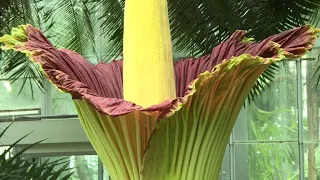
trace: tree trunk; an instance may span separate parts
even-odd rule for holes
[[[94,179],[90,176],[90,174],[88,170],[87,164],[84,156],[75,156],[75,162],[77,173],[79,177],[79,179],[84,180],[90,180]]]
[[[317,93],[314,88],[312,78],[312,73],[313,62],[308,61],[310,62],[307,62],[307,78],[306,76],[307,82],[307,110],[308,130],[308,141],[312,143],[308,143],[308,179],[311,180],[316,180],[317,178],[317,170],[315,164],[315,156],[316,144],[311,142],[313,142],[319,139],[319,127],[317,99]]]

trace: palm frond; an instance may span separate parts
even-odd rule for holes
[[[30,88],[35,88],[33,87],[34,83],[35,83],[37,87],[42,91],[45,87],[45,79],[44,75],[40,71],[38,66],[27,59],[24,54],[16,52],[11,51],[11,52],[4,54],[4,58],[2,62],[1,73],[5,78],[6,79],[8,79],[10,83],[14,83],[17,81],[15,80],[23,79],[18,95],[22,92],[23,89],[25,84],[28,83],[30,84]],[[33,97],[33,92],[32,95]]]
[[[42,0],[33,0],[31,4],[27,1],[21,1],[17,0],[11,2],[10,6],[2,6],[6,8],[0,19],[3,21],[0,34],[4,34],[9,32],[11,28],[20,24],[25,24],[29,23],[41,29],[53,42],[59,46],[74,50],[86,57],[92,56],[93,53],[96,57],[88,59],[99,59],[97,55],[95,42],[97,34],[98,27],[94,23],[92,19],[94,12],[91,7],[97,7],[84,0],[70,0],[66,1],[62,0],[55,1],[55,3],[47,4]],[[1,68],[0,75],[9,80],[10,83],[14,83],[18,79],[22,77],[23,81],[20,91],[21,93],[26,83],[30,84],[31,92],[35,88],[40,88],[41,91],[45,90],[45,78],[37,66],[19,53],[9,51],[5,53],[1,53]],[[33,87],[35,83],[37,87]]]
[[[320,25],[320,8],[316,9],[315,9],[313,14],[309,19],[310,23],[317,27]]]
[[[99,10],[97,6],[98,2],[85,0],[59,0],[54,4],[55,10],[50,18],[54,23],[52,26],[52,30],[47,33],[51,38],[49,38],[55,45],[73,50],[85,57],[93,63],[97,63],[100,62],[102,57],[106,50],[106,49],[101,50],[100,35],[100,31],[99,20],[97,14]]]
[[[100,9],[99,14],[100,14],[99,19],[101,23],[102,35],[103,41],[105,41],[101,43],[107,43],[108,45],[103,58],[106,58],[106,60],[109,60],[113,58],[116,58],[121,54],[123,46],[123,31],[124,9],[124,1],[122,0],[103,0],[105,1],[100,1],[98,5]]]
[[[294,1],[290,1],[282,2],[270,0],[269,1],[263,0],[265,1],[258,1],[252,2],[252,12],[254,16],[252,21],[248,23],[249,28],[251,29],[250,33],[258,40],[262,39],[271,34],[273,34],[295,27],[303,25],[307,20],[304,15],[310,15],[303,8],[299,8],[299,3],[304,3],[302,2],[306,0]],[[308,9],[308,6],[304,8]]]
[[[29,135],[30,133],[15,141],[16,142],[12,144],[5,150],[0,155],[0,179],[6,180],[17,179],[47,179],[51,178],[52,179],[56,179],[59,177],[66,179],[72,175],[72,172],[65,175],[61,175],[65,172],[71,170],[68,168],[69,162],[64,159],[60,159],[55,161],[46,161],[41,163],[39,162],[33,162],[29,160],[22,157],[22,154],[34,146],[38,144],[43,141],[39,141],[26,147],[19,151],[14,154],[11,153],[11,150],[16,147],[16,145]],[[1,139],[12,124],[8,125],[0,134],[0,139]],[[55,170],[58,165],[64,165],[56,170]]]
[[[38,66],[34,64],[23,55],[19,53],[11,51],[2,52],[0,58],[0,65],[1,63],[0,72],[1,77],[7,79],[11,83],[13,83],[20,78],[24,80],[20,88],[18,95],[22,92],[26,83],[30,84],[31,90],[35,88],[34,84],[41,90],[45,90],[45,78],[41,72]],[[0,17],[2,21],[0,28],[0,34],[4,34],[10,32],[12,27],[14,27],[20,24],[25,24],[29,23],[34,25],[38,24],[33,16],[34,16],[31,5],[28,1],[8,1],[9,5],[1,8],[5,9],[4,10]],[[24,78],[28,76],[30,78]],[[33,91],[31,91],[33,97]]]
[[[275,63],[273,63],[267,68],[265,72],[261,75],[252,88],[248,96],[247,101],[248,105],[249,105],[256,100],[255,99],[269,88],[271,87],[270,84],[271,83],[273,82],[275,77],[274,74],[278,71],[280,67]]]

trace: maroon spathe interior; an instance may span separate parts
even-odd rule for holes
[[[52,82],[59,88],[71,94],[74,99],[78,99],[85,98],[99,111],[106,114],[115,115],[125,114],[134,110],[159,111],[164,111],[168,108],[172,108],[176,104],[177,100],[169,100],[162,103],[145,109],[133,103],[129,102],[123,100],[122,71],[122,61],[113,61],[110,63],[101,63],[97,65],[93,65],[77,53],[69,50],[63,49],[58,50],[46,39],[38,29],[28,26],[27,30],[28,36],[28,40],[23,47],[16,46],[18,50],[26,50],[33,52],[32,58],[35,62],[39,63]],[[189,84],[198,77],[200,73],[207,71],[211,71],[215,66],[225,59],[228,60],[234,56],[238,56],[242,54],[250,54],[254,56],[260,56],[265,58],[269,58],[278,56],[279,50],[279,44],[283,48],[286,53],[285,55],[290,58],[300,55],[306,52],[307,48],[310,48],[310,39],[315,38],[315,34],[311,31],[309,26],[302,27],[287,31],[277,35],[271,36],[260,42],[242,42],[245,35],[245,31],[236,31],[228,40],[214,48],[211,54],[202,57],[197,59],[190,58],[181,60],[174,63],[177,97],[182,97],[186,94]]]

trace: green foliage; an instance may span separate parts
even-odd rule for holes
[[[278,65],[281,70],[275,75],[275,81],[271,83],[272,88],[268,89],[264,94],[258,97],[254,103],[247,107],[248,135],[248,139],[254,142],[258,142],[258,144],[252,144],[248,146],[248,172],[250,179],[289,179],[294,175],[294,171],[298,168],[298,147],[296,143],[282,142],[283,141],[298,140],[298,124],[296,120],[296,81],[295,62],[289,63],[282,63]]]
[[[279,70],[279,66],[275,63],[273,64],[271,64],[263,73],[256,82],[252,88],[252,89],[249,94],[246,102],[249,106],[250,104],[250,103],[255,101],[256,97],[260,96],[263,93],[270,87],[270,83],[272,83],[273,82],[275,77],[274,74]]]
[[[292,172],[287,169],[293,169],[298,165],[294,163],[296,162],[297,157],[292,154],[297,154],[298,150],[297,144],[283,143],[276,142],[274,143],[264,143],[254,146],[255,145],[249,146],[249,173],[250,179],[255,179],[263,177],[266,180],[273,178],[276,179],[287,179],[283,177],[289,177]],[[286,131],[286,139],[297,138],[297,126],[296,122],[289,119],[288,122],[293,122],[290,124],[284,125],[281,122],[281,116],[292,111],[289,109],[277,109],[273,111],[264,111],[260,109],[253,105],[248,108],[249,113],[248,120],[249,125],[248,129],[250,129],[249,134],[249,139],[263,140],[267,140],[280,139]],[[285,168],[285,171],[281,170]]]
[[[59,176],[63,180],[67,179],[73,174],[71,173],[61,176],[62,173],[68,170],[69,162],[65,159],[60,159],[53,161],[47,160],[44,162],[38,163],[40,162],[33,162],[20,156],[29,149],[43,141],[39,141],[26,147],[14,154],[10,152],[15,148],[18,143],[30,134],[27,134],[6,148],[0,156],[0,179],[5,180],[21,180],[25,179],[42,180],[56,180]],[[9,124],[0,134],[0,140],[4,137],[5,132],[7,131],[10,126]],[[54,168],[59,165],[61,165],[61,167],[57,169]]]
[[[34,86],[35,85],[42,90],[44,90],[45,78],[43,74],[40,71],[37,65],[28,60],[28,58],[24,55],[20,53],[12,51],[4,52],[0,50],[0,78],[3,79],[3,78],[7,79],[12,83],[21,78],[23,78],[23,83],[20,90],[18,94],[20,94],[25,84],[29,84],[32,92],[33,92]],[[40,16],[38,11],[32,11],[31,4],[27,1],[7,1],[7,4],[1,7],[3,13],[0,14],[0,36],[7,33],[11,31],[11,27],[14,27],[21,24],[25,24],[29,23],[38,25],[40,23],[32,16]],[[37,7],[35,4],[35,8]]]

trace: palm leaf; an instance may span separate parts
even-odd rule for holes
[[[320,22],[320,7],[319,9],[315,9],[313,14],[310,19],[310,23],[317,27],[319,26]]]
[[[19,95],[22,91],[26,83],[30,84],[31,91],[35,85],[41,90],[45,90],[45,78],[41,72],[38,66],[37,66],[31,62],[24,56],[18,53],[11,51],[8,52],[2,52],[0,58],[1,67],[0,68],[0,75],[6,79],[11,83],[14,83],[17,79],[23,78],[22,84],[18,94]],[[28,23],[32,24],[37,25],[32,14],[32,8],[28,1],[10,1],[10,5],[1,8],[5,9],[4,13],[0,15],[2,20],[6,23],[1,23],[0,28],[1,28],[0,33],[1,34],[5,33],[10,31],[11,27],[13,27],[20,24],[24,24]],[[33,91],[32,92],[33,97]]]
[[[98,13],[97,2],[93,2],[85,0],[58,0],[55,5],[56,7],[51,18],[54,23],[51,31],[47,33],[47,34],[52,36],[51,41],[59,47],[67,48],[77,52],[88,59],[93,63],[97,63],[102,61],[102,57],[105,52],[105,49],[101,50],[99,46],[100,36],[100,29],[98,17],[95,15]]]
[[[5,13],[1,15],[4,22],[0,26],[1,27],[0,34],[8,33],[12,27],[21,24],[29,23],[36,26],[48,35],[53,42],[59,46],[74,50],[85,56],[88,54],[94,54],[97,61],[99,59],[96,50],[95,40],[100,39],[95,37],[94,33],[98,33],[93,31],[99,29],[92,20],[92,16],[95,12],[87,6],[96,7],[83,0],[83,2],[72,0],[65,1],[59,0],[53,5],[49,5],[43,2],[43,0],[33,0],[32,5],[27,1],[17,1],[11,1],[10,7],[5,4],[1,7],[6,8]],[[30,84],[31,91],[33,97],[33,89],[38,88],[43,91],[46,87],[45,85],[46,80],[38,66],[33,63],[19,53],[13,52],[4,53],[0,52],[1,57],[0,61],[2,65],[1,68],[0,75],[12,83],[21,78],[24,78],[18,95],[21,93],[26,84]],[[92,47],[90,51],[88,47]],[[35,84],[38,87],[34,87]]]
[[[124,1],[120,0],[103,0],[105,1],[101,1],[97,4],[101,9],[100,8],[100,13],[101,15],[97,18],[99,18],[100,24],[102,31],[102,35],[104,42],[102,43],[108,43],[108,46],[103,57],[107,60],[118,57],[121,54],[123,46],[123,35],[124,5]]]
[[[37,162],[32,162],[27,159],[21,157],[21,155],[32,147],[38,144],[43,141],[39,141],[24,148],[13,155],[11,154],[11,150],[16,147],[17,144],[27,137],[31,133],[29,133],[16,141],[7,148],[0,156],[0,179],[6,180],[19,179],[33,179],[38,180],[43,179],[47,179],[51,178],[56,179],[59,177],[66,179],[70,177],[72,172],[65,175],[61,175],[66,171],[71,170],[68,168],[69,162],[64,159],[60,159],[55,161],[46,161],[41,163]],[[0,134],[0,139],[2,138],[11,125],[11,124],[5,128]],[[54,169],[59,165],[63,165],[57,170]]]

